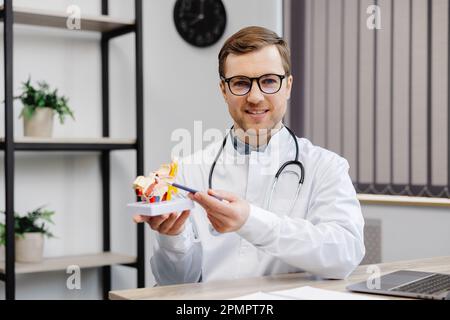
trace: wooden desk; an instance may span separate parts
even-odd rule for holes
[[[324,289],[346,292],[345,287],[349,284],[362,281],[366,281],[371,273],[367,273],[367,266],[360,266],[345,280],[316,280],[310,275],[305,273],[283,274],[279,275],[262,277],[220,281],[155,287],[149,288],[115,291],[109,292],[109,298],[114,300],[133,299],[168,299],[172,300],[185,299],[202,299],[206,300],[215,299],[227,299],[244,295],[260,291],[270,291],[288,289],[307,285]],[[450,274],[450,256],[398,262],[377,264],[382,274],[384,274],[403,269],[432,272],[446,273]],[[403,299],[398,297],[383,296],[388,299]]]

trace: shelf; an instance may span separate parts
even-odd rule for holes
[[[75,265],[79,266],[81,268],[90,268],[114,265],[123,264],[132,264],[137,262],[135,257],[119,254],[108,252],[104,252],[104,253],[58,257],[52,258],[46,258],[40,263],[16,263],[15,268],[16,274],[22,274],[44,272],[63,270],[66,270],[68,266]],[[4,262],[1,262],[0,267],[0,273],[5,274],[4,266]]]
[[[42,10],[13,6],[14,23],[21,24],[38,26],[60,28],[68,30],[66,23],[67,22],[68,14],[46,10]],[[96,16],[90,16],[82,14],[81,17],[81,29],[76,31],[85,31],[106,32],[115,31],[121,29],[127,29],[131,32],[134,27],[134,20],[120,19],[102,15]],[[1,14],[3,15],[4,6],[1,4],[0,9]]]
[[[110,213],[109,209],[111,197],[110,186],[111,182],[110,155],[110,150],[136,150],[137,174],[144,171],[144,157],[142,140],[144,135],[144,123],[142,115],[144,111],[143,60],[143,33],[142,0],[134,0],[134,17],[129,19],[117,18],[106,15],[96,14],[89,16],[81,12],[80,30],[72,30],[66,25],[70,15],[62,7],[60,11],[45,10],[14,6],[11,1],[1,3],[11,4],[6,11],[4,5],[0,5],[0,23],[3,22],[4,32],[4,81],[6,85],[5,97],[13,96],[13,76],[14,72],[13,53],[14,28],[16,24],[32,26],[39,28],[44,32],[51,31],[47,28],[59,28],[62,37],[79,35],[79,32],[91,32],[99,40],[101,75],[101,89],[99,93],[102,99],[102,128],[108,128],[110,106],[108,97],[110,93],[110,88],[108,84],[110,77],[108,58],[110,54],[110,40],[125,34],[134,33],[135,55],[136,97],[135,101],[136,115],[136,134],[134,139],[116,139],[108,137],[92,138],[33,138],[16,136],[11,132],[6,145],[4,134],[0,139],[0,152],[9,150],[2,155],[5,165],[5,206],[14,206],[15,199],[10,195],[15,186],[14,172],[15,153],[22,151],[39,152],[37,151],[101,152],[102,157],[101,166],[102,196],[99,200],[103,206],[103,247],[108,248],[110,240]],[[17,274],[64,270],[71,265],[77,265],[81,268],[90,268],[114,265],[125,265],[136,269],[137,287],[145,287],[144,236],[144,225],[137,225],[137,257],[134,257],[106,252],[96,254],[47,258],[42,263],[15,263],[15,274],[5,274],[5,263],[0,261],[0,280],[5,281],[5,300],[15,300],[16,283],[14,280]],[[103,298],[107,299],[111,286],[111,272],[104,272],[101,278]],[[108,12],[109,0],[101,0],[101,12]],[[11,113],[5,117],[5,123],[13,123],[14,120]],[[7,23],[5,23],[5,13],[8,13]]]
[[[22,137],[14,140],[14,149],[17,151],[90,151],[113,150],[119,150],[136,149],[136,139],[99,138],[44,138]],[[0,137],[0,150],[5,150],[5,139]]]

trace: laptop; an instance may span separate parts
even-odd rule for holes
[[[370,286],[366,281],[357,283],[347,286],[347,290],[358,292],[397,296],[413,298],[429,299],[450,300],[450,274],[446,274],[414,271],[404,270],[394,272],[384,275],[379,278],[379,284],[378,288],[372,288],[378,281],[370,281]]]

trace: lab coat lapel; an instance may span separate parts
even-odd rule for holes
[[[241,197],[245,198],[245,194],[247,186],[248,156],[237,152],[234,147],[230,136],[228,136],[224,149],[218,160],[213,174],[212,183],[213,189],[226,190],[234,193]]]
[[[294,148],[294,152],[291,152],[291,147],[294,143],[288,131],[284,127],[271,137],[271,138],[267,147],[263,152],[253,152],[250,154],[248,175],[247,200],[256,205],[265,208],[267,204],[270,191],[275,175],[282,163],[295,158],[295,146]]]

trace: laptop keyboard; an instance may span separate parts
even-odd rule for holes
[[[435,274],[426,278],[415,281],[411,283],[400,286],[392,289],[392,291],[408,292],[415,293],[419,293],[432,294],[437,293],[443,291],[450,290],[450,275],[442,274]]]

